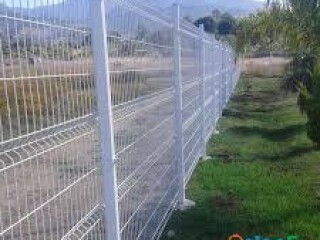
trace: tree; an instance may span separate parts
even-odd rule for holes
[[[251,49],[256,45],[258,41],[258,37],[254,35],[254,30],[253,32],[255,22],[254,18],[256,17],[252,15],[247,17],[246,17],[239,20],[236,31],[236,39],[237,37],[236,45],[236,49],[237,53],[242,53],[246,56],[248,49],[250,50]]]
[[[308,76],[306,84],[302,85],[300,91],[300,105],[303,106],[303,110],[306,114],[308,118],[307,127],[307,133],[309,137],[315,144],[320,149],[320,62],[314,68],[312,72]]]
[[[216,9],[212,11],[211,15],[213,19],[215,22],[218,22],[222,19],[221,18],[222,13],[217,9]]]
[[[288,40],[286,43],[292,51],[296,51],[293,62],[293,67],[286,82],[297,87],[299,92],[299,99],[298,103],[302,112],[306,114],[308,118],[307,129],[308,136],[319,149],[320,147],[320,36],[320,0],[287,0],[280,10],[284,12],[284,17],[282,23],[282,33],[285,34]],[[267,0],[267,7],[272,8],[277,1]]]
[[[198,27],[203,23],[205,31],[209,33],[214,34],[219,33],[217,34],[224,35],[235,34],[236,30],[236,21],[234,17],[228,13],[226,13],[220,14],[222,13],[218,10],[214,10],[210,16],[203,17],[197,20],[196,20],[194,24]]]
[[[235,24],[227,20],[223,20],[219,23],[218,28],[218,33],[221,35],[235,34],[236,28]]]
[[[246,44],[257,50],[268,52],[272,55],[272,52],[276,50],[289,51],[291,50],[288,42],[288,34],[287,30],[289,15],[287,10],[283,6],[280,2],[273,2],[269,7],[261,11],[256,14],[240,19],[238,26],[237,34],[242,42],[245,35],[246,37]],[[241,46],[244,46],[243,42]]]
[[[221,35],[235,34],[236,30],[236,21],[233,17],[233,16],[228,13],[225,13],[220,16],[220,21],[218,27],[218,33]]]
[[[203,17],[197,20],[196,20],[194,24],[198,27],[202,24],[204,25],[204,29],[206,32],[214,34],[216,32],[217,28],[217,24],[213,19],[212,17],[208,16],[207,17]]]
[[[249,46],[256,49],[269,49],[270,52],[277,47],[288,52],[293,55],[293,59],[290,70],[285,78],[283,86],[288,90],[292,90],[299,92],[298,103],[302,113],[306,114],[308,119],[307,130],[309,138],[314,142],[316,146],[320,147],[320,36],[320,0],[288,0],[284,1],[274,0],[268,0],[265,9],[252,16],[240,20],[237,31],[237,47],[238,51],[242,51]]]

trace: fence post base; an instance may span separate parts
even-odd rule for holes
[[[202,162],[206,162],[207,161],[212,160],[212,157],[210,156],[205,155],[207,156],[202,157]]]
[[[193,201],[188,199],[184,199],[183,204],[180,204],[178,207],[179,210],[182,211],[186,211],[196,206],[196,203]]]

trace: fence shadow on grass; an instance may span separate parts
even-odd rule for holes
[[[255,126],[239,126],[228,129],[228,131],[234,134],[241,135],[245,137],[252,136],[258,136],[267,139],[267,140],[281,142],[286,141],[305,131],[305,124],[301,123],[297,124],[296,124],[284,127],[285,128],[280,128],[272,129]]]
[[[243,235],[243,237],[255,234],[269,234],[276,230],[280,231],[283,223],[298,216],[311,214],[315,207],[313,206],[305,206],[298,208],[293,211],[289,210],[280,211],[275,215],[271,215],[265,218],[258,213],[252,212],[239,211],[235,210],[231,212],[229,208],[220,207],[222,205],[212,202],[212,197],[208,197],[204,202],[196,206],[198,207],[184,212],[179,212],[173,216],[173,218],[169,224],[178,230],[174,233],[175,237],[171,238],[165,233],[161,239],[162,240],[176,239],[199,240],[219,240],[228,239],[229,236],[235,233],[239,233]],[[285,237],[285,232],[282,236],[277,237]],[[242,208],[240,202],[239,209]],[[226,203],[230,200],[226,199]]]
[[[307,139],[305,121],[299,114],[295,108],[294,97],[283,95],[279,89],[276,80],[266,79],[257,83],[254,78],[255,90],[251,92],[238,92],[229,106],[224,112],[225,122],[221,124],[221,134],[211,139],[207,154],[212,155],[214,160],[201,164],[189,186],[189,196],[197,202],[197,207],[186,212],[176,212],[164,234],[161,240],[223,240],[237,231],[244,236],[254,234],[269,236],[274,233],[277,237],[285,237],[290,230],[292,234],[298,234],[302,236],[311,236],[310,231],[319,221],[309,219],[317,219],[319,207],[312,190],[304,175],[309,173],[310,161],[317,161],[317,154],[310,141]],[[267,84],[274,84],[273,91],[258,91]],[[166,235],[170,229],[174,229],[174,237],[170,238]],[[311,238],[304,239],[320,239],[313,231]]]

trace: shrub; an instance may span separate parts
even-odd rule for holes
[[[300,94],[299,98],[300,100],[300,107],[304,113],[308,116],[307,128],[307,132],[310,139],[314,142],[316,146],[320,148],[320,62],[308,73],[308,78],[303,86],[301,83]]]
[[[282,88],[286,90],[287,91],[298,92],[301,84],[304,85],[307,83],[307,79],[309,78],[310,69],[312,69],[315,64],[315,57],[313,54],[307,53],[297,53],[293,58],[288,74],[286,76],[282,85]]]

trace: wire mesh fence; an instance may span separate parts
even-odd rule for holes
[[[107,239],[111,240],[158,239],[172,211],[183,204],[184,189],[200,157],[204,156],[206,143],[216,128],[216,124],[231,94],[239,76],[234,54],[230,48],[179,17],[179,7],[164,12],[142,0],[1,0],[0,5],[0,217],[0,240],[27,239]]]

